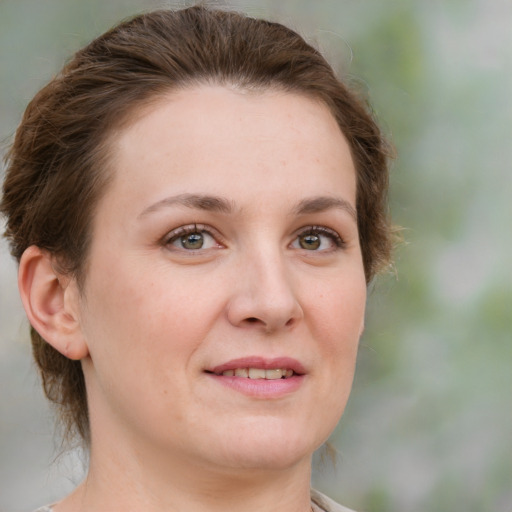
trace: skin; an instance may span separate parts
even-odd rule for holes
[[[20,287],[33,324],[38,322],[37,309],[45,311],[43,331],[48,341],[69,357],[82,359],[89,400],[92,438],[89,476],[77,490],[55,507],[56,512],[100,510],[257,510],[308,511],[311,454],[328,438],[343,412],[352,385],[358,342],[363,329],[366,289],[355,211],[356,176],[349,148],[327,106],[303,96],[276,91],[246,92],[227,87],[201,86],[167,95],[113,137],[111,151],[112,181],[97,208],[84,288],[79,292],[73,279],[53,278],[47,256],[32,247],[21,262]],[[210,370],[234,359],[251,357],[267,360],[289,357],[304,368],[293,389],[260,387],[238,390]],[[187,249],[183,226],[204,245],[198,249]],[[30,292],[31,286],[47,295]]]

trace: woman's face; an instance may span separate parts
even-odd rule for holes
[[[363,328],[366,288],[355,213],[356,178],[349,148],[328,108],[304,96],[280,92],[241,92],[221,87],[203,86],[169,94],[115,136],[112,149],[113,180],[97,208],[85,287],[79,305],[82,338],[90,350],[84,364],[89,397],[93,439],[115,437],[117,445],[126,439],[135,450],[154,450],[177,462],[231,468],[281,468],[305,460],[328,437],[342,414],[352,383],[358,341]]]

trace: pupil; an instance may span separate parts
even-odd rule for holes
[[[189,249],[200,249],[203,245],[203,235],[199,233],[193,233],[182,237],[182,239],[181,239],[183,247]]]
[[[301,236],[300,243],[301,247],[305,249],[310,250],[318,249],[320,245],[320,239],[318,235],[313,234],[309,234],[302,237]]]

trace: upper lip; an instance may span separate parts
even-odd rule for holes
[[[288,357],[266,358],[258,356],[248,356],[250,357],[245,357],[234,359],[224,363],[207,369],[208,371],[219,375],[228,370],[234,370],[240,368],[276,369],[291,369],[295,374],[302,375],[306,373],[304,366],[300,362],[293,358]]]

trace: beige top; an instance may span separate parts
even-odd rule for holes
[[[355,512],[335,502],[323,494],[313,489],[311,490],[312,508],[313,512]]]
[[[311,504],[313,512],[355,512],[351,510],[338,504],[326,496],[319,492],[311,489]],[[51,506],[44,506],[33,512],[52,512]]]

